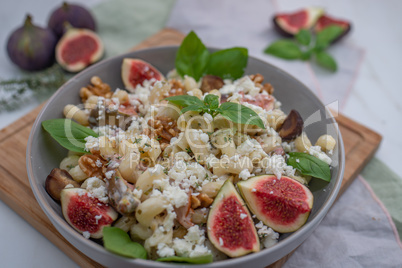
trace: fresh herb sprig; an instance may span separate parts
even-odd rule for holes
[[[217,51],[211,54],[198,36],[192,31],[184,38],[181,44],[176,55],[175,65],[177,73],[183,77],[186,75],[193,77],[197,81],[205,74],[215,75],[224,78],[236,79],[242,77],[242,76],[247,65],[248,57],[248,49],[241,47],[235,47]]]
[[[0,80],[0,112],[15,110],[25,103],[31,100],[33,96],[37,97],[46,98],[63,84],[66,80],[66,76],[60,66],[55,64],[54,66],[49,68],[44,71],[28,75],[22,78],[6,80]]]
[[[287,160],[287,164],[293,167],[298,170],[301,174],[321,179],[325,181],[330,182],[331,177],[330,168],[328,164],[314,156],[310,155],[306,153],[298,152],[290,152]]]
[[[335,39],[343,33],[344,29],[339,26],[332,25],[327,27],[315,35],[313,35],[309,30],[303,29],[296,34],[294,40],[282,39],[274,42],[267,47],[264,51],[266,53],[287,60],[309,60],[313,58],[317,64],[331,71],[335,72],[337,69],[337,64],[335,60],[326,50]]]
[[[236,103],[230,102],[226,102],[220,105],[218,96],[211,94],[205,96],[203,101],[198,98],[194,96],[185,95],[173,96],[165,99],[175,105],[181,107],[181,112],[184,113],[188,111],[195,111],[201,114],[208,113],[214,118],[219,114],[231,121],[235,123],[245,124],[250,125],[255,125],[263,129],[265,129],[264,123],[258,115],[251,109],[243,105]]]

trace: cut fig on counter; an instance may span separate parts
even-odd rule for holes
[[[338,41],[350,32],[351,28],[351,24],[349,21],[343,20],[335,19],[331,17],[326,14],[325,14],[319,18],[314,28],[314,32],[318,33],[322,31],[324,29],[329,26],[338,26],[342,28],[343,28],[343,32],[337,38],[332,41],[332,43],[334,43]]]
[[[102,229],[106,226],[110,226],[118,218],[118,213],[113,208],[108,205],[103,203],[96,198],[89,194],[89,192],[83,189],[77,188],[73,188],[69,189],[64,189],[61,193],[61,200],[62,210],[65,220],[76,230],[81,233],[86,237],[98,238],[102,238]]]
[[[96,33],[88,29],[84,29],[70,28],[63,36],[59,41],[56,47],[56,58],[57,62],[61,65],[61,67],[70,72],[78,72],[82,70],[88,66],[100,60],[104,53],[104,48],[103,44],[101,40]]]
[[[121,70],[122,79],[126,89],[130,90],[134,90],[137,85],[143,85],[144,81],[154,79],[158,81],[163,80],[164,76],[152,65],[144,61],[139,59],[125,58],[123,61]]]
[[[39,27],[33,24],[31,16],[27,15],[23,26],[15,30],[9,37],[7,43],[7,53],[12,62],[22,69],[29,71],[36,71],[44,69],[51,66],[54,62],[54,50],[57,42],[57,38],[51,30]]]
[[[291,110],[291,111],[284,121],[279,131],[279,136],[284,140],[291,140],[295,138],[301,134],[303,130],[303,127],[304,123],[302,118],[300,114],[295,110]]]
[[[64,34],[66,30],[65,26],[66,22],[72,26],[76,28],[85,28],[94,31],[96,30],[96,25],[94,17],[91,14],[88,9],[80,5],[64,2],[61,6],[53,11],[49,19],[48,24],[48,28],[52,30],[56,35],[59,38]]]
[[[258,252],[260,249],[260,242],[252,219],[248,210],[239,194],[230,180],[227,180],[222,187],[211,206],[207,222],[208,238],[215,247],[222,252],[231,257],[237,257],[245,255],[252,252]]]
[[[57,201],[59,201],[61,192],[65,187],[69,185],[72,188],[79,188],[80,184],[73,180],[72,176],[65,170],[57,168],[54,168],[47,177],[45,183],[45,188],[47,192],[51,197]]]
[[[293,179],[283,176],[279,179],[274,175],[261,175],[238,183],[237,185],[245,201],[250,209],[256,216],[260,220],[266,225],[278,232],[283,233],[294,232],[304,225],[310,213],[313,203],[313,196],[310,190],[305,186]]]
[[[324,9],[316,7],[311,7],[292,13],[281,13],[274,16],[273,20],[275,28],[280,34],[287,37],[291,37],[298,33],[302,29],[308,29],[312,28],[319,18],[324,14]]]

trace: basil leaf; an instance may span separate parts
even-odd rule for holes
[[[192,77],[197,81],[200,79],[204,72],[208,63],[209,56],[209,52],[205,46],[195,33],[192,30],[185,38],[182,43],[176,54],[175,66],[178,73],[180,76],[188,75]]]
[[[103,241],[105,249],[113,253],[126,257],[130,258],[134,258],[147,259],[147,253],[144,247],[140,244],[131,240],[128,234],[121,229],[116,227],[103,227]]]
[[[218,76],[222,78],[226,78],[237,79],[243,76],[245,67],[246,68],[248,60],[248,51],[246,48],[238,47],[234,47],[232,48],[226,49],[215,52],[210,55],[207,69],[206,74],[214,75]]]
[[[301,44],[305,46],[308,46],[310,44],[311,40],[311,32],[309,30],[303,29],[302,29],[295,36],[297,41]]]
[[[335,72],[337,69],[337,64],[333,57],[329,54],[323,51],[318,51],[320,52],[316,52],[315,57],[316,62],[321,66],[330,70],[331,71]]]
[[[76,123],[69,119],[54,119],[50,120],[42,121],[42,127],[62,146],[67,149],[71,151],[83,153],[88,153],[85,150],[85,138],[89,136],[98,137],[98,135],[92,130],[77,123]]]
[[[331,176],[329,165],[323,161],[314,156],[310,155],[306,153],[296,152],[290,152],[288,157],[287,164],[293,167],[301,172],[301,174],[306,175],[313,176],[313,177],[321,179],[325,181],[330,182]]]
[[[175,105],[182,107],[186,107],[192,105],[196,105],[203,106],[203,102],[198,98],[194,96],[186,95],[177,95],[179,96],[174,96],[165,98],[165,100],[167,100]]]
[[[207,94],[204,98],[204,104],[210,108],[211,110],[215,111],[219,106],[219,97],[213,94]]]
[[[302,52],[299,47],[295,42],[288,40],[282,39],[284,40],[279,40],[273,43],[266,48],[264,52],[283,59],[289,59],[287,60],[297,59],[301,58],[302,54]]]
[[[191,257],[183,257],[175,256],[160,258],[155,261],[166,262],[174,262],[185,263],[198,264],[202,264],[211,263],[213,260],[213,258],[211,254],[203,256],[190,258]]]
[[[332,25],[325,28],[316,35],[316,48],[321,50],[327,48],[331,42],[344,32],[344,30],[341,26]]]
[[[188,111],[192,111],[201,112],[203,111],[203,107],[197,104],[193,104],[193,105],[188,106],[182,109],[181,112],[182,113],[184,113]]]
[[[264,123],[263,122],[259,116],[251,109],[243,105],[237,103],[229,102],[225,102],[218,108],[218,112],[223,116],[228,119],[236,123],[252,125],[255,125],[263,129],[265,129]]]

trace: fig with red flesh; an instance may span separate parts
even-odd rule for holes
[[[343,28],[343,30],[342,34],[332,41],[332,43],[336,42],[342,38],[347,34],[349,33],[351,29],[351,23],[345,20],[341,20],[332,18],[325,14],[319,18],[313,30],[317,33],[321,31],[327,27],[330,26],[334,25]]]
[[[59,64],[66,70],[70,72],[77,72],[82,70],[88,66],[98,61],[102,58],[104,51],[103,43],[96,33],[90,30],[84,29],[70,28],[63,36],[59,41],[56,47],[56,59]]]
[[[318,19],[324,12],[323,8],[312,7],[301,10],[294,13],[281,13],[274,16],[273,20],[275,28],[279,33],[287,37],[291,37],[298,33],[302,29],[309,29],[314,26]]]
[[[227,180],[218,193],[210,209],[207,222],[208,238],[215,247],[222,252],[231,257],[238,257],[253,252],[258,252],[260,249],[260,242],[252,219],[248,210],[239,194],[230,180]]]
[[[22,69],[30,71],[35,71],[47,68],[54,63],[54,50],[57,42],[57,38],[51,30],[39,27],[32,24],[32,20],[31,16],[27,15],[24,25],[13,32],[10,36],[7,42],[7,52],[12,62]]]
[[[96,30],[96,24],[94,18],[88,10],[82,6],[75,4],[71,4],[64,2],[61,7],[54,10],[51,15],[48,22],[48,28],[52,30],[56,35],[59,38],[64,34],[66,30],[65,26],[66,22],[76,28],[85,28],[94,31]]]
[[[61,193],[61,200],[62,210],[65,220],[76,230],[81,233],[88,232],[92,238],[102,238],[102,231],[105,226],[110,226],[117,218],[118,214],[113,208],[106,204],[101,202],[95,197],[91,196],[86,190],[78,188],[73,188],[69,189],[64,189]]]
[[[305,186],[293,179],[283,176],[279,179],[274,175],[263,175],[248,179],[248,180],[239,182],[237,185],[243,197],[249,208],[256,216],[260,220],[266,225],[278,232],[283,233],[294,232],[304,225],[310,213],[313,203],[313,196],[310,190]]]
[[[143,85],[144,81],[154,79],[159,81],[164,79],[164,77],[155,67],[148,63],[144,61],[139,59],[125,58],[122,64],[122,72],[121,70],[122,79],[126,89],[131,90],[135,89],[137,85]]]

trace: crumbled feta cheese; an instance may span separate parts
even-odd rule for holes
[[[258,191],[254,188],[250,191],[254,192]]]
[[[164,243],[159,243],[157,246],[157,253],[159,256],[160,257],[165,257],[174,256],[175,254],[175,253],[174,249],[170,247]]]
[[[274,245],[278,242],[279,234],[267,226],[265,225],[260,221],[259,223],[255,225],[257,229],[257,233],[258,235],[261,239],[262,245],[263,243],[264,248],[268,248]]]
[[[308,151],[309,154],[314,156],[323,161],[329,165],[333,162],[332,161],[330,157],[323,152],[322,151],[320,146],[311,146]]]
[[[112,177],[115,173],[115,171],[114,170],[110,170],[105,173],[105,177],[108,179],[111,179]]]
[[[85,231],[81,234],[83,235],[85,239],[89,239],[90,237],[90,233],[87,231]]]
[[[286,162],[285,158],[281,155],[274,154],[272,156],[264,158],[261,162],[262,167],[264,168],[265,174],[273,174],[279,179],[281,178],[282,174],[288,176],[294,176],[295,172],[295,169],[291,166],[287,165]]]
[[[96,224],[98,224],[98,222],[102,217],[102,215],[97,215],[95,216]]]
[[[90,151],[91,149],[95,150],[99,150],[99,138],[94,137],[90,136],[89,136],[84,139],[86,141],[85,146],[85,151]]]
[[[245,219],[247,216],[247,214],[243,213],[241,213],[240,216],[241,219]]]
[[[97,167],[102,167],[102,163],[98,158],[95,163]]]
[[[223,240],[220,236],[219,238],[219,242],[220,246],[223,246],[224,244]]]
[[[243,180],[247,180],[250,176],[251,177],[250,171],[247,169],[242,170],[239,174],[239,178]]]
[[[300,160],[298,159],[294,160],[298,163],[300,163]]]
[[[86,189],[93,197],[97,198],[100,202],[104,203],[108,203],[109,199],[108,197],[108,193],[105,182],[104,182],[100,179],[96,177],[91,177],[87,179],[86,179],[82,185],[81,184],[81,188]]]

